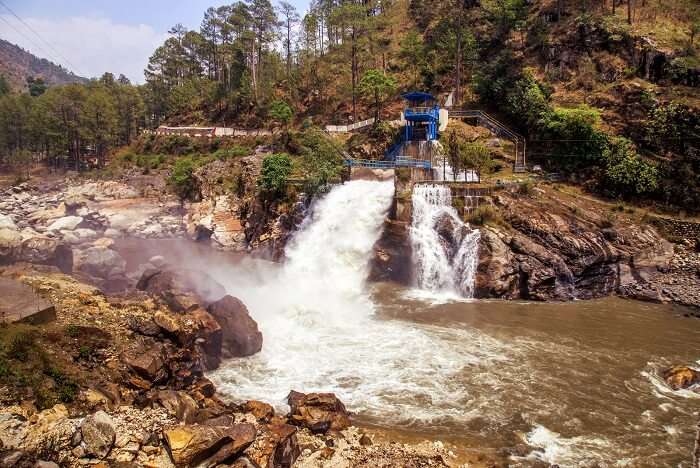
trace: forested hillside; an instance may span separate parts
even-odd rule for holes
[[[0,38],[0,76],[4,76],[10,86],[16,90],[25,90],[31,87],[31,80],[39,79],[48,85],[61,85],[71,83],[86,83],[87,79],[76,75],[70,71],[46,59],[37,57],[16,45]]]
[[[318,0],[303,17],[286,1],[275,5],[268,0],[251,0],[206,10],[199,30],[189,30],[178,24],[171,29],[169,38],[153,54],[145,71],[146,85],[134,87],[109,75],[88,84],[53,88],[40,97],[10,96],[1,102],[0,143],[6,161],[29,154],[76,161],[87,147],[103,161],[111,148],[128,143],[143,128],[169,124],[220,124],[247,127],[281,125],[304,126],[359,121],[383,110],[383,118],[396,118],[400,106],[399,93],[413,88],[429,91],[443,97],[454,90],[458,106],[489,109],[528,138],[529,162],[560,173],[596,192],[695,210],[700,200],[699,112],[700,60],[699,56],[700,6],[695,0],[548,0],[412,0],[345,2]]]

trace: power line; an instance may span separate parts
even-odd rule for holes
[[[71,67],[75,72],[80,73],[77,67],[73,64],[64,56],[52,45],[47,41],[40,35],[27,23],[20,17],[1,0],[0,0],[0,4],[28,29],[35,35],[45,44],[51,49],[53,50],[55,54]]]
[[[13,30],[24,38],[34,46],[38,48],[41,52],[43,54],[47,57],[51,57],[52,54],[50,54],[42,47],[35,42],[21,31],[19,30],[12,24],[3,16],[0,16],[0,19],[13,29]]]

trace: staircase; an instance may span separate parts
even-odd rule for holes
[[[499,137],[507,139],[513,142],[515,146],[515,153],[514,172],[527,172],[526,159],[526,141],[523,136],[511,130],[490,115],[480,110],[457,110],[453,109],[449,111],[449,117],[476,119],[478,125],[486,128]]]

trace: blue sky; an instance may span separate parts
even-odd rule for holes
[[[1,0],[46,41],[48,45],[40,39],[0,4],[0,37],[17,44],[38,56],[47,58],[87,77],[99,76],[104,72],[123,73],[135,82],[143,82],[143,70],[151,53],[165,38],[168,29],[179,22],[191,29],[199,28],[205,10],[211,6],[216,7],[230,2],[199,0],[176,1],[156,0],[97,0],[89,1],[67,0]],[[308,0],[290,0],[302,14],[308,7]]]

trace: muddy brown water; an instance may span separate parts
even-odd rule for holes
[[[427,296],[393,284],[376,284],[367,287],[374,309],[365,326],[385,330],[377,335],[369,327],[366,335],[346,342],[344,336],[313,335],[317,322],[295,314],[292,319],[304,320],[303,328],[285,330],[275,336],[280,321],[259,308],[271,291],[254,292],[267,277],[274,277],[279,267],[253,262],[237,254],[226,254],[184,241],[121,242],[116,245],[133,269],[153,255],[164,255],[178,265],[204,269],[248,304],[266,339],[262,353],[254,357],[228,361],[212,376],[221,393],[233,399],[255,398],[283,406],[283,390],[334,391],[345,400],[359,424],[378,429],[408,440],[439,439],[465,451],[478,450],[509,461],[513,466],[529,466],[534,460],[568,466],[691,467],[697,425],[700,420],[700,394],[689,391],[673,392],[658,377],[660,370],[675,364],[697,365],[700,358],[700,320],[684,316],[686,309],[669,305],[650,304],[613,298],[565,303],[543,303],[488,301],[459,302]],[[309,348],[325,347],[308,355],[279,343],[280,337],[309,332],[303,337]],[[290,361],[282,366],[297,366],[291,377],[270,363],[286,352]],[[308,375],[327,365],[316,381]],[[350,322],[346,333],[356,333]],[[280,288],[279,295],[293,294]],[[398,347],[386,343],[396,339]]]

